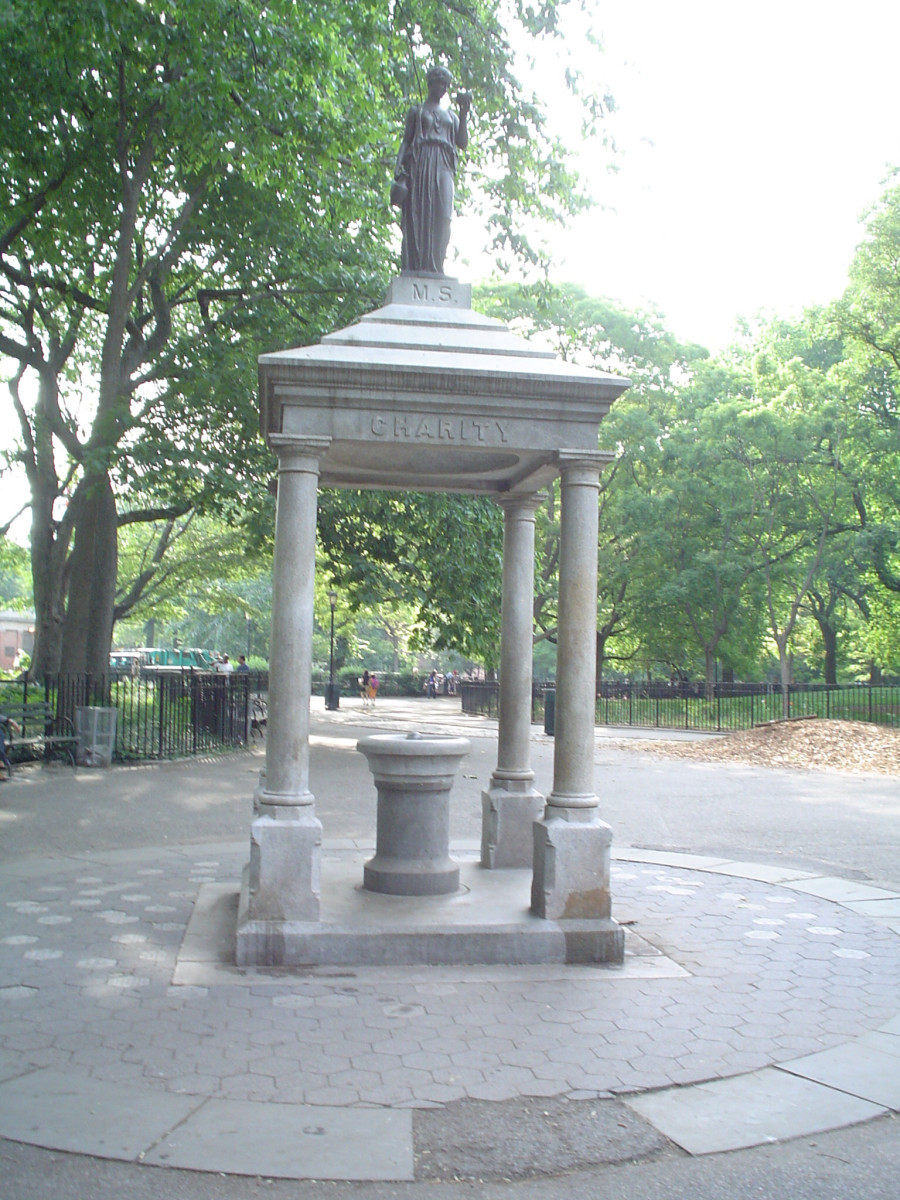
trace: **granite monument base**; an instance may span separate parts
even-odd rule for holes
[[[272,810],[260,809],[267,815],[256,815],[251,824],[250,861],[246,872],[248,913],[255,919],[268,921],[317,920],[319,914],[320,892],[322,825],[311,809],[304,807],[284,808],[283,814],[276,817],[267,814]]]
[[[237,925],[235,960],[239,967],[295,969],[318,966],[431,965],[622,964],[624,954],[624,931],[613,921],[606,919],[544,920],[529,910],[530,870],[489,871],[472,861],[460,863],[460,889],[452,895],[405,897],[374,893],[361,886],[359,854],[327,858],[322,864],[322,901],[319,921],[270,921],[253,919],[249,912],[247,872],[241,889]]]
[[[532,908],[537,916],[552,920],[579,919],[609,919],[611,910],[610,873],[611,827],[599,818],[596,808],[553,809],[549,804],[544,818],[533,826],[534,846],[532,893]]]
[[[533,860],[533,824],[543,815],[545,797],[534,789],[530,779],[520,781],[505,779],[500,782],[495,778],[489,788],[482,792],[482,844],[481,861],[483,868],[492,869],[530,868]]]

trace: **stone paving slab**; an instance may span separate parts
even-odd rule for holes
[[[265,1105],[265,1118],[261,1122],[258,1103],[210,1100],[142,1157],[150,1165],[242,1175],[306,1179],[360,1181],[401,1181],[413,1179],[412,1112],[392,1109],[353,1109],[272,1103]]]
[[[692,1087],[647,1094],[625,1100],[627,1105],[693,1156],[729,1151],[821,1132],[864,1121],[883,1114],[884,1108],[776,1069],[768,1069]]]
[[[690,855],[682,852],[646,850],[637,848],[613,847],[611,854],[613,858],[622,861],[630,861],[680,867],[695,870],[702,870],[727,867],[729,860],[720,856],[714,857],[710,856]]]
[[[131,1109],[132,1093],[167,1115],[169,1103],[186,1106],[193,1122],[211,1103],[245,1104],[247,1154],[273,1106],[395,1112],[472,1101],[500,1103],[520,1098],[595,1099],[669,1097],[677,1104],[710,1081],[746,1078],[877,1035],[899,1041],[900,948],[890,923],[852,910],[859,884],[842,892],[844,902],[797,888],[820,879],[767,882],[764,868],[718,859],[620,849],[613,856],[614,915],[677,971],[641,975],[639,962],[623,968],[378,968],[236,973],[218,942],[222,912],[195,942],[190,974],[180,974],[189,923],[204,920],[202,898],[235,891],[247,844],[223,843],[30,862],[0,878],[0,1085],[4,1113],[25,1113],[37,1078],[68,1080],[107,1096],[110,1111]],[[838,1124],[876,1114],[885,1107],[784,1070],[775,1074],[808,1088]],[[216,1134],[215,1109],[195,1127],[210,1170],[237,1146]],[[93,1143],[90,1124],[67,1126],[59,1115],[58,1147],[111,1155]],[[794,1136],[796,1105],[774,1106],[761,1138]],[[328,853],[347,862],[371,852],[350,840]],[[22,1141],[39,1141],[43,1111],[33,1110],[37,1124],[15,1126]],[[139,1139],[120,1141],[122,1157],[146,1152],[152,1143]],[[706,1108],[679,1108],[704,1136]],[[881,1077],[874,1069],[853,1087],[866,1097]],[[747,1123],[728,1137],[753,1136]],[[763,1092],[749,1081],[748,1103]],[[658,1128],[672,1138],[665,1112]],[[165,1114],[160,1137],[174,1127]]]
[[[900,897],[894,896],[887,896],[883,899],[871,899],[863,901],[846,902],[846,907],[852,911],[882,920],[891,920],[900,919]]]
[[[196,1097],[161,1094],[99,1082],[70,1072],[42,1070],[0,1085],[0,1136],[52,1149],[78,1152],[104,1158],[134,1160],[199,1107],[202,1101]]]
[[[831,900],[844,905],[890,901],[900,901],[900,895],[852,880],[835,877],[820,876],[788,882],[786,886],[813,896]]]
[[[826,1085],[895,1111],[900,1111],[900,1036],[877,1031],[862,1036],[840,1046],[779,1065],[782,1070]]]
[[[795,868],[743,862],[726,861],[722,863],[708,865],[702,868],[712,873],[717,873],[737,878],[745,878],[773,884],[778,884],[815,877],[814,873]]]

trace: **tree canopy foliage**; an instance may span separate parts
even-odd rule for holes
[[[891,592],[900,594],[900,170],[892,174],[883,193],[870,212],[865,237],[851,265],[849,285],[835,312],[836,327],[845,340],[846,356],[834,371],[846,393],[854,398],[854,436],[852,449],[857,487],[855,498],[866,556],[880,583]]]
[[[428,61],[441,60],[477,96],[469,195],[490,212],[493,243],[504,255],[530,253],[516,222],[523,211],[557,219],[580,202],[563,154],[546,132],[540,105],[517,84],[498,0],[471,0],[461,7],[425,0],[322,2],[215,0],[7,0],[0,17],[0,51],[6,75],[0,114],[0,144],[5,166],[0,192],[0,353],[14,365],[9,383],[21,436],[16,452],[30,485],[38,669],[103,669],[115,611],[118,527],[205,511],[237,522],[257,497],[270,460],[255,437],[254,363],[258,351],[309,341],[377,304],[398,248],[386,193],[403,110],[417,94]],[[520,22],[539,37],[553,31],[558,2],[516,4]]]
[[[476,98],[460,202],[480,213],[500,264],[539,260],[525,233],[535,218],[560,221],[583,203],[563,149],[549,136],[541,104],[518,83],[506,28],[509,13],[535,38],[553,36],[564,0],[393,1],[107,0],[7,0],[0,10],[0,53],[7,74],[0,104],[0,349],[19,437],[1,451],[28,474],[38,671],[104,669],[114,619],[183,620],[186,595],[212,619],[232,608],[248,626],[265,629],[266,589],[260,581],[271,530],[270,457],[257,432],[255,356],[262,351],[313,341],[378,305],[400,248],[387,193],[404,111],[421,94],[426,66],[440,60]],[[770,658],[786,681],[800,656],[820,656],[825,677],[900,668],[900,182],[895,173],[872,208],[844,295],[829,308],[761,324],[716,357],[674,338],[657,312],[634,311],[557,282],[481,287],[476,306],[570,358],[627,375],[633,382],[601,425],[600,445],[614,456],[601,481],[598,669],[756,673]],[[502,516],[490,500],[327,491],[320,496],[321,586],[338,586],[348,646],[352,611],[383,617],[395,639],[497,662]],[[552,644],[556,630],[558,495],[553,487],[537,519],[535,637]],[[21,559],[0,541],[5,594],[20,602]],[[587,124],[604,110],[602,96],[585,96]]]

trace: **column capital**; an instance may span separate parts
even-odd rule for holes
[[[537,492],[503,492],[492,497],[493,501],[506,512],[519,512],[525,514],[533,514],[547,498],[548,493],[541,491]]]
[[[573,449],[561,449],[555,454],[561,470],[566,472],[578,469],[600,472],[607,466],[614,461],[616,456],[613,452],[597,450],[593,451]]]
[[[273,433],[268,436],[268,444],[278,457],[279,474],[292,471],[313,472],[318,474],[320,457],[331,447],[332,438],[328,436],[297,436],[289,434]]]

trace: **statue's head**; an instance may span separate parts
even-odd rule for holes
[[[448,90],[452,83],[452,76],[449,70],[445,67],[438,65],[434,65],[428,71],[426,77],[428,85],[430,90],[433,85],[438,84],[443,85],[444,90]]]

